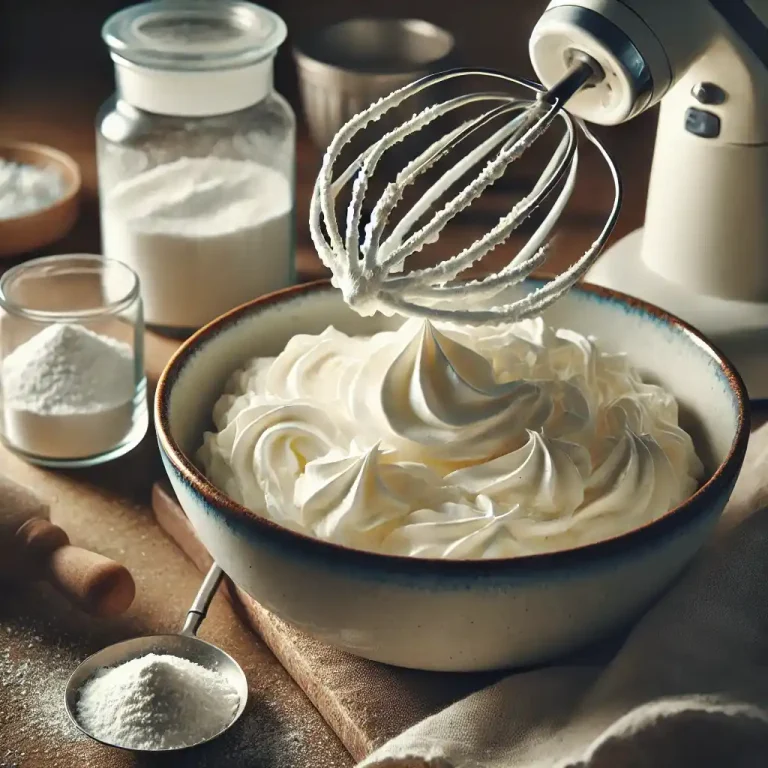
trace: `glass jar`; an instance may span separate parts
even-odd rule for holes
[[[6,271],[0,279],[0,307],[4,312],[0,328],[0,389],[2,393],[2,438],[7,446],[34,464],[58,467],[79,467],[96,465],[125,454],[141,441],[148,428],[147,394],[143,355],[143,321],[139,282],[132,270],[121,262],[94,255],[63,255],[34,259]]]
[[[286,100],[273,90],[273,59],[287,32],[284,22],[272,12],[243,0],[157,0],[120,11],[107,20],[102,31],[115,65],[117,91],[102,109],[97,124],[97,148],[103,255],[125,262],[140,276],[146,324],[175,336],[184,336],[237,305],[294,282],[295,216],[295,115]]]

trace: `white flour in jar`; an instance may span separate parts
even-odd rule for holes
[[[14,447],[32,455],[54,459],[75,459],[99,455],[119,445],[132,429],[135,386],[134,357],[129,345],[76,324],[52,324],[14,349],[2,362],[3,417],[5,438]]]
[[[104,255],[118,259],[133,268],[140,278],[146,322],[152,325],[195,329],[236,306],[271,291],[287,286],[292,278],[293,208],[291,184],[280,172],[255,162],[212,157],[184,158],[154,168],[117,184],[103,199],[102,223]]]

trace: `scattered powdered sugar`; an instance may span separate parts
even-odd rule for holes
[[[44,765],[48,768],[68,768],[69,764],[65,758],[60,759],[59,750],[66,745],[84,740],[85,736],[71,722],[64,706],[64,692],[69,675],[81,660],[66,643],[51,636],[51,631],[38,626],[0,626],[0,686],[2,706],[0,706],[0,768],[14,768],[28,765]]]
[[[54,167],[41,167],[28,164],[12,162],[0,158],[0,220],[14,218],[31,214],[48,207],[65,194],[65,181],[61,174]]]
[[[135,379],[133,351],[129,345],[107,336],[98,334],[80,325],[56,323],[49,326],[17,347],[3,360],[2,375],[6,437],[12,445],[32,454],[60,458],[74,458],[99,454],[119,444],[132,427]]]
[[[115,750],[88,739],[69,719],[64,704],[64,691],[70,675],[89,653],[126,636],[103,622],[83,622],[75,611],[68,612],[58,599],[52,601],[46,590],[40,592],[41,601],[34,606],[43,616],[22,616],[28,596],[13,594],[0,603],[0,768],[97,768],[104,765],[133,765],[134,758],[117,759]],[[250,682],[249,703],[242,717],[225,735],[204,745],[173,755],[169,764],[178,768],[352,768],[352,760],[314,707],[306,700],[276,661],[259,652],[249,655],[241,647],[238,653]],[[171,629],[154,616],[151,621],[154,630],[167,631]]]
[[[183,748],[215,736],[232,721],[239,705],[239,695],[222,674],[185,659],[170,655],[148,654],[115,667],[104,670],[85,684],[78,699],[78,721],[95,737],[112,744],[129,748],[154,750]]]

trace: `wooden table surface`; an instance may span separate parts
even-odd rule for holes
[[[31,467],[0,448],[0,470],[33,486],[52,501],[53,519],[66,527],[75,543],[94,548],[126,563],[135,575],[140,592],[127,618],[109,622],[86,619],[42,587],[0,591],[0,707],[0,766],[121,766],[151,764],[137,757],[81,740],[61,715],[60,694],[68,672],[78,660],[108,643],[131,635],[175,630],[198,585],[199,576],[152,522],[148,512],[151,483],[163,475],[152,434],[129,456],[101,468],[79,472],[54,472]],[[237,732],[183,758],[151,761],[152,765],[199,765],[295,768],[351,765],[350,758],[298,688],[259,640],[244,631],[225,602],[217,599],[201,634],[231,652],[244,666],[251,682],[251,707]],[[105,96],[73,82],[67,86],[6,85],[0,94],[0,140],[30,140],[53,145],[69,153],[81,166],[84,180],[81,217],[69,237],[42,253],[100,253],[93,117]],[[594,157],[587,155],[572,209],[554,246],[550,269],[560,269],[580,255],[593,239],[609,197],[610,183]],[[624,214],[617,235],[629,231],[641,222],[650,155],[649,116],[608,136],[629,183]],[[298,201],[297,270],[301,281],[326,274],[312,249],[306,226],[309,193],[319,162],[319,153],[302,138],[298,150]],[[461,239],[486,231],[509,206],[515,188],[530,182],[525,167],[509,190],[491,195],[480,211],[466,218],[426,258],[438,258],[455,251]],[[177,343],[147,336],[147,357],[157,369]],[[526,232],[499,250],[494,266],[509,260]],[[1,265],[3,269],[22,259],[9,259]]]

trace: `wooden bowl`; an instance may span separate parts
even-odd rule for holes
[[[80,168],[72,158],[57,149],[39,144],[22,142],[0,142],[0,158],[9,161],[44,167],[55,167],[65,179],[65,193],[51,205],[28,214],[12,218],[0,219],[0,257],[9,257],[36,250],[59,240],[71,230],[77,218],[79,207],[79,195],[82,183]]]

